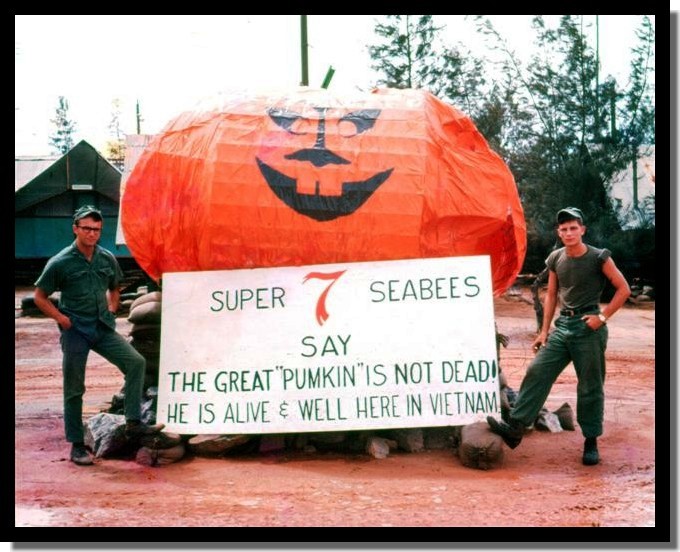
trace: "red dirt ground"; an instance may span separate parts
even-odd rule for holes
[[[527,526],[625,526],[652,527],[655,523],[655,335],[655,311],[652,303],[642,307],[625,306],[611,319],[606,388],[605,434],[599,439],[602,462],[593,468],[581,465],[582,439],[580,431],[555,433],[531,432],[516,450],[506,448],[502,466],[486,472],[464,467],[450,449],[415,453],[395,452],[381,461],[365,455],[285,452],[244,457],[208,458],[189,456],[176,464],[152,468],[129,460],[97,459],[94,467],[79,467],[68,461],[69,445],[64,441],[61,396],[60,352],[56,324],[48,318],[16,317],[15,325],[15,526]],[[504,296],[495,300],[495,313],[499,331],[510,336],[509,348],[501,350],[501,362],[511,387],[516,390],[532,355],[530,349],[535,323],[527,289],[521,299]],[[118,370],[93,352],[88,365],[84,411],[87,417],[107,408],[112,395],[120,389],[123,379]],[[575,373],[569,366],[555,385],[546,405],[552,411],[566,401],[575,409]],[[15,288],[15,305],[33,288]],[[126,336],[131,325],[120,317],[117,329]]]

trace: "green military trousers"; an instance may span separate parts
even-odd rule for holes
[[[141,403],[146,363],[144,358],[121,334],[98,321],[91,327],[79,327],[75,323],[70,329],[62,331],[60,340],[63,354],[62,370],[63,375],[64,417],[66,440],[73,443],[83,442],[84,438],[82,415],[83,396],[85,392],[85,368],[90,349],[94,351],[116,366],[125,375],[125,415],[127,420],[139,420],[141,416]]]
[[[608,329],[605,324],[595,331],[591,330],[579,316],[572,317],[561,316],[555,320],[555,329],[550,335],[544,347],[538,353],[530,365],[523,380],[514,406],[511,410],[510,417],[529,426],[534,422],[540,410],[544,405],[553,384],[559,375],[569,363],[573,362],[578,381],[577,388],[577,420],[585,437],[599,437],[602,433],[604,406],[605,355],[608,336]]]

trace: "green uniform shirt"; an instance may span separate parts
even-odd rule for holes
[[[109,311],[106,291],[116,289],[121,281],[123,274],[117,261],[113,254],[97,244],[90,262],[76,247],[75,242],[50,258],[35,285],[49,295],[55,291],[61,291],[58,309],[71,318],[73,324],[80,330],[85,332],[95,326],[98,320],[115,330],[115,315]]]
[[[587,252],[579,257],[568,257],[565,246],[552,252],[546,260],[546,266],[557,274],[559,289],[559,297],[563,307],[569,309],[577,309],[592,305],[598,305],[607,280],[602,270],[602,266],[612,253],[606,249],[600,249],[587,245]]]

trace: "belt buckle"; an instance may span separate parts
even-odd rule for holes
[[[569,317],[572,317],[576,315],[576,311],[573,309],[565,309],[564,312],[565,315]]]

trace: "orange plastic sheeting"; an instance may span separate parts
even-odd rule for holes
[[[422,90],[379,90],[359,95],[335,95],[331,91],[303,88],[287,94],[222,97],[208,107],[181,114],[150,142],[127,181],[121,216],[127,245],[141,267],[157,281],[164,272],[206,270],[486,254],[491,256],[494,293],[501,294],[512,284],[522,265],[526,250],[526,227],[516,185],[508,168],[464,114]]]

